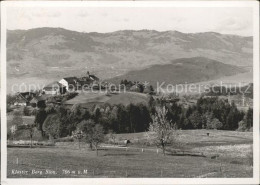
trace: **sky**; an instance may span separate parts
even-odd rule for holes
[[[145,29],[161,31],[175,30],[186,33],[207,32],[218,32],[224,34],[233,34],[245,36],[253,36],[253,19],[252,8],[240,7],[218,7],[214,8],[192,7],[183,7],[143,8],[127,8],[105,7],[101,8],[93,7],[86,7],[82,8],[78,7],[71,8],[65,7],[60,8],[46,7],[7,7],[7,29],[11,30],[20,29],[28,29],[42,27],[59,27],[71,30],[83,32],[99,32],[103,33],[121,30],[138,30]]]

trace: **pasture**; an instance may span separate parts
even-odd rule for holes
[[[118,147],[114,146],[108,147],[103,147],[107,144],[102,144],[99,150],[99,154],[97,157],[95,151],[90,150],[85,143],[81,143],[80,150],[77,142],[66,142],[58,143],[54,146],[50,146],[29,148],[22,148],[18,147],[8,148],[8,177],[13,178],[26,177],[30,178],[37,177],[47,177],[51,178],[58,177],[74,177],[78,178],[89,177],[125,177],[129,178],[140,177],[170,177],[174,178],[223,177],[252,177],[253,169],[251,165],[252,159],[252,133],[248,132],[224,131],[192,130],[186,130],[184,131],[178,131],[178,140],[181,144],[180,150],[185,150],[191,153],[203,153],[203,155],[179,155],[168,152],[166,156],[161,153],[160,148],[158,154],[156,146],[146,146],[142,144],[147,138],[147,133],[119,134],[115,136],[117,140],[128,139],[132,142],[126,147]],[[28,171],[28,175],[15,174],[13,170],[24,171]],[[53,174],[46,174],[46,170],[55,171]],[[32,175],[31,170],[40,171]],[[219,157],[212,158],[218,154]]]
[[[100,105],[106,103],[113,105],[117,104],[128,105],[131,103],[136,104],[140,103],[145,104],[147,104],[149,96],[145,94],[133,92],[110,93],[102,92],[81,92],[79,95],[72,99],[65,102],[65,105],[70,105],[79,104],[84,107],[89,108],[93,107],[95,105]]]

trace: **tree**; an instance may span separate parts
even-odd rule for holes
[[[247,125],[244,120],[241,120],[238,124],[238,131],[246,131],[248,129],[247,126]]]
[[[14,140],[17,129],[17,125],[13,125],[10,127],[10,131],[12,136],[12,140]]]
[[[30,146],[32,149],[32,141],[35,128],[35,125],[33,124],[29,125],[27,127],[28,133],[29,131],[30,142]]]
[[[81,140],[84,136],[83,132],[81,131],[83,130],[77,130],[79,129],[75,130],[76,131],[72,132],[72,137],[78,140],[79,148],[80,150],[80,142]]]
[[[194,111],[189,117],[189,119],[194,129],[201,129],[202,127],[202,120],[201,116],[198,111]]]
[[[93,118],[95,122],[98,122],[102,115],[101,114],[100,108],[98,106],[94,111],[94,113]]]
[[[100,143],[104,141],[105,135],[104,137],[104,132],[103,127],[99,124],[94,124],[96,123],[92,120],[90,119],[88,120],[84,120],[80,123],[78,124],[77,129],[82,131],[84,133],[86,141],[90,144],[90,146],[91,150],[93,145],[94,146],[96,151],[97,157],[98,155],[98,146]]]
[[[113,130],[109,130],[109,136],[113,142],[114,146],[115,144],[116,136],[114,131]]]
[[[213,118],[213,113],[211,112],[207,112],[203,114],[202,117],[204,127],[207,127],[205,128],[210,129],[211,127],[211,123],[214,117]]]
[[[87,136],[86,137],[88,141],[92,143],[92,144],[95,148],[97,157],[98,155],[98,145],[102,142],[104,141],[104,132],[103,128],[100,124],[96,124],[95,126],[91,128],[92,129],[87,132]]]
[[[238,124],[238,130],[241,131],[246,131],[251,130],[249,129],[253,127],[253,109],[251,108],[250,107],[244,116],[243,120],[241,120]]]
[[[55,113],[55,107],[53,105],[50,105],[46,106],[45,110],[47,114],[51,114]]]
[[[154,116],[152,116],[152,120],[154,120],[150,123],[150,127],[149,130],[155,133],[154,142],[158,145],[162,147],[163,153],[165,155],[166,146],[167,144],[171,144],[174,142],[175,130],[176,130],[174,125],[171,122],[171,120],[168,120],[166,114],[167,116],[168,111],[165,107],[165,106],[161,107],[156,107],[156,112]]]
[[[87,133],[90,132],[92,127],[94,127],[95,123],[94,120],[90,119],[86,120],[84,120],[80,122],[77,126],[77,130],[82,131],[84,135],[85,139],[89,144],[89,145],[92,150],[93,146],[91,140],[90,141],[87,137]]]
[[[41,131],[42,136],[44,136],[43,128],[42,127],[45,120],[47,116],[47,114],[45,110],[43,109],[39,109],[36,114],[35,116],[35,120],[34,122],[36,125],[38,130]]]
[[[50,139],[57,138],[60,136],[60,124],[61,126],[59,115],[57,114],[50,114],[52,115],[48,115],[48,116],[45,120],[42,126],[42,130],[49,135]]]
[[[16,129],[21,130],[27,130],[29,134],[30,140],[30,148],[32,148],[32,141],[36,125],[34,124],[25,124],[18,126],[18,128]]]
[[[209,123],[211,124],[207,124],[207,129],[221,129],[223,125],[217,118],[213,118],[211,122]]]
[[[154,94],[154,89],[152,85],[149,86],[150,94],[149,92],[150,95]]]
[[[149,98],[148,104],[150,108],[154,107],[155,103],[155,101],[152,95],[150,95]]]
[[[249,127],[249,129],[253,127],[253,109],[251,108],[249,108],[246,114],[244,119],[246,123],[247,127],[248,129]]]

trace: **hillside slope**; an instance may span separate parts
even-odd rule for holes
[[[156,86],[157,82],[161,83],[165,82],[165,84],[180,84],[198,82],[211,80],[220,78],[226,76],[231,76],[236,74],[245,72],[245,70],[239,67],[227,64],[222,63],[217,61],[202,57],[194,57],[190,58],[183,58],[174,60],[169,64],[158,65],[154,65],[145,69],[128,72],[127,74],[116,77],[109,80],[114,83],[119,83],[123,79],[134,81],[146,81],[155,86]]]
[[[133,104],[138,104],[142,103],[143,104],[147,104],[149,99],[149,96],[145,94],[138,93],[132,92],[116,93],[112,93],[108,95],[105,93],[92,93],[88,92],[90,93],[82,93],[77,96],[74,98],[65,102],[65,105],[70,106],[74,105],[75,104],[79,104],[83,107],[87,108],[91,108],[94,106],[98,105],[102,105],[106,103],[111,104],[109,105],[121,104],[126,106],[132,103]]]
[[[7,33],[7,73],[9,78],[30,78],[32,77],[54,79],[69,75],[79,75],[84,73],[88,70],[93,72],[102,78],[110,78],[124,74],[129,71],[143,69],[156,64],[167,64],[172,65],[170,61],[180,58],[196,57],[201,56],[216,60],[228,64],[246,66],[252,66],[252,37],[246,37],[231,35],[225,35],[213,32],[199,33],[183,33],[176,31],[170,31],[160,32],[152,30],[141,30],[137,31],[129,30],[118,31],[109,33],[87,33],[72,31],[60,28],[37,28],[28,30],[9,30]]]

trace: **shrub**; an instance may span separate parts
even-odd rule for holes
[[[207,129],[221,129],[223,125],[217,118],[213,118],[212,121],[207,123]]]
[[[236,130],[240,131],[244,131],[243,132],[247,130],[247,125],[244,120],[241,120],[238,124],[238,129]]]

